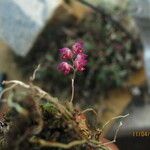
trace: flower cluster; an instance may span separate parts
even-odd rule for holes
[[[74,43],[71,49],[67,48],[67,47],[60,49],[60,57],[63,61],[58,65],[58,70],[62,72],[66,75],[70,73],[73,70],[80,71],[80,72],[84,71],[87,64],[87,56],[88,55],[84,54],[84,43],[81,41]]]

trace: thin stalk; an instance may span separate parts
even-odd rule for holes
[[[75,89],[74,84],[76,71],[75,68],[73,74],[71,81],[73,82],[71,82],[72,88],[72,93],[70,103],[72,103],[74,98]]]

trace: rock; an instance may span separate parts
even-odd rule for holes
[[[149,13],[150,9],[150,0],[143,0],[145,1],[139,0],[132,0],[130,3],[130,11],[132,15],[135,19],[135,21],[138,27],[141,38],[143,44],[144,50],[144,61],[146,73],[148,81],[149,87],[149,93],[150,91],[150,11]]]
[[[149,18],[150,20],[150,12],[149,14],[150,6],[150,0],[143,0],[145,1],[137,0],[133,0],[129,2],[130,6],[129,4],[129,9],[131,13],[134,17],[143,18]]]
[[[41,32],[42,30],[45,26],[47,22],[53,15],[56,9],[61,5],[62,1],[62,0],[11,0],[0,0],[0,39],[10,46],[14,51],[17,54],[21,56],[25,56],[29,51],[32,47],[38,36]]]

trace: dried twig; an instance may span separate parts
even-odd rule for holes
[[[13,85],[9,87],[4,89],[0,94],[0,100],[4,94],[5,93],[8,91],[9,91],[15,87],[17,86],[17,84],[13,84]],[[4,82],[3,83],[4,85]]]
[[[130,115],[128,114],[124,115],[122,115],[115,117],[111,118],[110,120],[105,123],[101,129],[103,131],[104,128],[112,121],[118,119],[125,118]]]
[[[8,81],[3,81],[3,84],[8,85],[13,84],[20,85],[20,86],[25,88],[28,89],[30,88],[30,85],[26,84],[21,81],[15,80],[12,80]],[[8,89],[7,87],[6,89]],[[14,87],[13,86],[13,88],[14,88]]]
[[[34,85],[33,84],[29,85],[23,82],[16,80],[12,80],[8,81],[4,81],[3,84],[8,85],[13,84],[13,85],[15,84],[29,90],[33,92],[34,95],[36,95],[41,98],[42,97],[46,99],[55,105],[58,109],[64,116],[68,118],[69,116],[69,118],[71,117],[72,119],[72,114],[60,103],[56,97],[52,97],[51,95],[44,91],[39,87]]]
[[[92,112],[97,116],[97,112],[92,108],[88,108],[84,110],[80,113],[86,113],[91,111]]]
[[[52,142],[37,138],[32,138],[31,137],[30,142],[38,144],[43,147],[55,147],[65,149],[69,149],[75,146],[86,144],[88,142],[85,140],[81,140],[73,141],[67,144],[65,144],[57,142]]]
[[[123,125],[122,122],[120,122],[118,127],[115,133],[114,138],[113,140],[109,142],[103,143],[104,146],[105,144],[105,146],[110,144],[116,142],[117,136],[121,126]]]
[[[40,69],[41,66],[40,63],[34,71],[33,74],[30,78],[31,81],[34,81],[35,80],[37,71]]]

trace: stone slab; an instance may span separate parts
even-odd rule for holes
[[[53,14],[57,8],[62,2],[62,0],[53,0],[55,1],[49,0],[0,0],[0,39],[10,46],[16,53],[17,54],[21,56],[25,56],[29,51],[33,45],[37,37],[40,33],[46,24],[49,19],[53,16]]]

